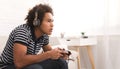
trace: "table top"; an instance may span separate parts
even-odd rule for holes
[[[96,46],[97,42],[97,38],[95,37],[89,37],[87,38],[58,38],[58,39],[60,43],[61,44],[71,46],[88,46],[86,45],[91,46]]]
[[[96,46],[97,42],[97,38],[95,37],[81,38],[76,37],[78,38],[73,38],[69,37],[71,38],[66,38],[54,37],[50,37],[50,43],[49,41],[50,45],[54,45],[52,46],[57,45],[62,45],[75,46],[84,46],[88,45],[92,46]]]

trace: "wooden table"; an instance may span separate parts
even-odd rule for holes
[[[78,68],[79,69],[81,69],[80,56],[80,47],[86,47],[87,49],[88,54],[92,67],[92,69],[95,69],[95,65],[93,56],[91,48],[91,46],[96,46],[97,42],[97,39],[94,37],[89,37],[87,38],[59,38],[59,40],[60,44],[64,44],[68,46],[69,48],[78,52],[79,54],[77,58]]]

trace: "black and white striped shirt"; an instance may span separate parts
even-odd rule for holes
[[[22,24],[24,25],[21,25],[17,27],[13,30],[9,36],[8,40],[2,54],[1,53],[0,60],[0,69],[3,67],[4,67],[9,64],[14,64],[13,59],[13,44],[16,43],[20,43],[26,46],[27,46],[27,54],[32,54],[30,55],[35,54],[37,54],[41,48],[42,47],[48,44],[49,43],[49,39],[48,35],[44,34],[44,35],[37,39],[35,38],[34,31],[32,28],[33,27],[31,27],[26,24]]]

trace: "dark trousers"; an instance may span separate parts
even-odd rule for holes
[[[37,63],[29,65],[21,69],[68,69],[68,65],[66,61],[62,59],[54,60],[48,59],[50,60],[47,60]],[[8,67],[4,69],[15,69],[15,66],[13,65],[8,65]]]

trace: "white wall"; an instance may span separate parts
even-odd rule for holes
[[[60,35],[61,32],[66,32],[65,35],[80,35],[80,32],[86,32],[86,34],[91,35],[105,35],[103,36],[99,36],[98,39],[98,46],[93,48],[93,52],[95,56],[96,67],[98,67],[95,69],[120,69],[120,65],[119,67],[120,62],[119,57],[120,59],[119,49],[120,43],[120,18],[120,1],[118,0],[46,0],[44,1],[49,1],[52,6],[54,10],[55,16],[54,15],[55,19],[54,25],[55,24],[54,28],[53,35]],[[21,24],[25,23],[24,19],[27,14],[28,10],[36,4],[43,1],[44,0],[0,0],[0,35],[9,35],[10,31],[15,27],[20,24]],[[90,65],[88,60],[84,59],[88,62],[86,66],[84,63],[84,60],[83,63],[83,67],[85,67],[89,69]],[[84,55],[85,53],[83,48],[83,50],[82,49]],[[107,61],[108,59],[109,61],[109,62]]]
[[[104,27],[107,27],[107,33],[112,34],[120,34],[119,28],[120,30],[120,23],[119,25],[120,19],[120,4],[119,0],[79,0],[57,0],[59,1],[53,0],[0,0],[0,10],[1,8],[0,15],[0,35],[8,35],[9,33],[12,29],[20,24],[21,24],[25,23],[24,19],[26,16],[29,9],[30,8],[31,8],[35,5],[39,3],[42,3],[49,2],[52,7],[54,11],[54,26],[53,35],[55,35],[59,36],[61,32],[65,32],[65,35],[82,35],[79,33],[84,32],[86,32],[87,35],[99,35],[104,34],[106,28]]]
[[[91,35],[95,34],[99,34],[97,33],[102,34],[103,32],[103,30],[101,29],[104,23],[104,10],[105,4],[104,0],[60,0],[58,1],[54,0],[52,4],[54,9],[55,17],[55,28],[53,32],[53,33],[57,34],[55,33],[58,32],[56,33],[65,32],[72,35],[78,35],[76,34],[80,35],[81,32],[86,32],[86,34],[91,34],[89,35],[93,34]],[[98,31],[99,29],[99,33]]]
[[[35,5],[42,2],[42,0],[0,0],[0,35],[8,35],[11,31],[12,29],[21,24],[25,23],[25,21],[24,20],[30,8],[31,8]]]

